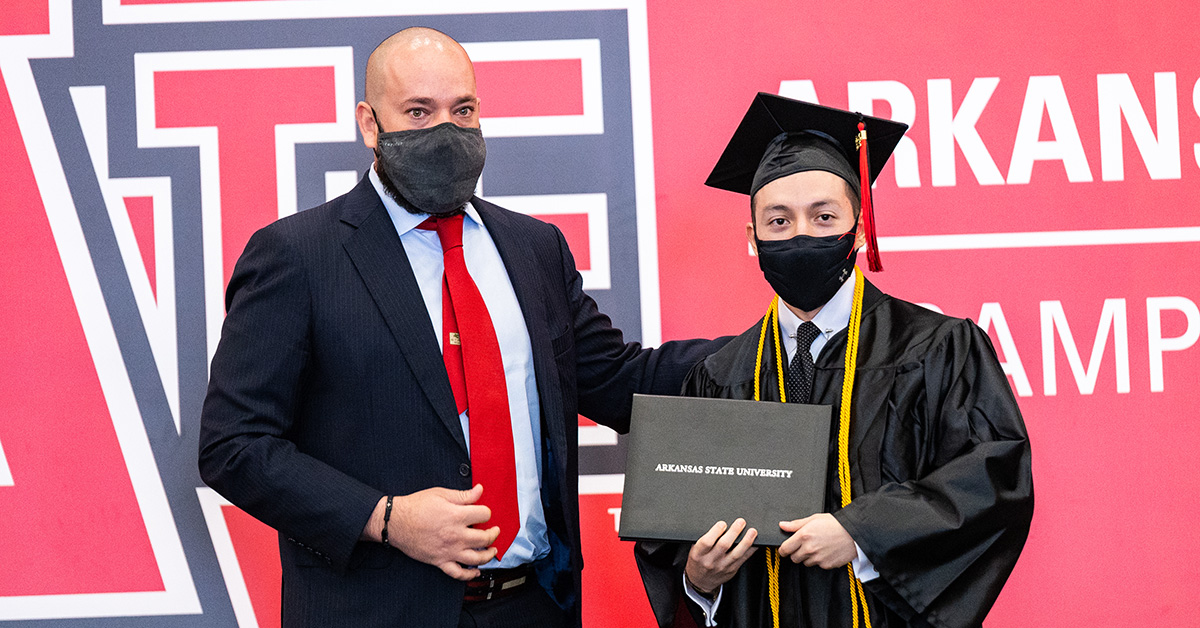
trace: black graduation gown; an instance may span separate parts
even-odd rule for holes
[[[969,320],[951,318],[884,294],[867,281],[852,403],[850,450],[853,501],[840,509],[836,438],[847,330],[832,337],[817,359],[812,402],[834,405],[826,510],[834,514],[881,574],[865,584],[873,627],[922,626],[953,628],[980,625],[1014,566],[1028,534],[1033,508],[1030,448],[1023,420],[987,335]],[[847,569],[821,570],[781,560],[781,625],[818,628],[852,626]],[[754,364],[762,320],[694,368],[684,384],[684,396],[753,399]],[[656,617],[661,627],[673,626],[677,609],[688,608],[699,626],[704,624],[696,604],[681,604],[683,569],[690,544],[638,543],[635,554]],[[717,615],[719,625],[740,628],[771,626],[764,553],[760,548],[725,587]],[[772,343],[768,335],[761,386],[764,400],[780,399]]]

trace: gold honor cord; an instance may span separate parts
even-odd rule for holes
[[[761,401],[760,376],[768,326],[772,328],[776,360],[776,370],[778,377],[778,386],[781,402],[786,402],[786,395],[783,374],[780,330],[778,322],[778,309],[779,299],[776,295],[771,302],[767,313],[764,317],[757,350],[756,365],[754,380],[754,401]],[[765,554],[768,576],[768,593],[774,628],[779,628],[780,624],[779,618],[780,598],[779,581],[780,557],[776,548],[768,548]]]
[[[855,283],[848,333],[839,422],[838,443],[838,473],[842,508],[851,502],[849,455],[849,435],[851,412],[851,403],[861,322],[864,279],[861,270],[855,265]],[[764,318],[757,350],[756,369],[754,379],[754,401],[761,401],[760,376],[768,326],[772,327],[779,387],[780,401],[786,403],[786,395],[783,377],[782,355],[778,314],[779,300],[777,295],[772,301]],[[779,613],[780,602],[779,581],[780,559],[777,549],[769,547],[765,554],[768,574],[768,592],[774,628],[780,628]],[[848,563],[847,567],[850,583],[853,626],[858,628],[860,599],[866,628],[871,628],[870,616],[862,584],[855,575],[852,564]]]
[[[839,423],[838,446],[838,471],[842,509],[851,503],[851,481],[849,461],[849,439],[853,385],[856,371],[856,361],[861,325],[863,292],[865,280],[860,269],[855,265],[855,277],[856,281],[848,330]],[[862,583],[855,575],[852,564],[847,563],[846,567],[848,572],[852,605],[853,628],[859,628],[858,609],[860,599],[866,628],[871,628],[870,616]]]

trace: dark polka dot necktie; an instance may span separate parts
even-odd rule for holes
[[[820,335],[820,331],[814,323],[809,321],[803,323],[798,327],[795,337],[797,344],[796,352],[785,375],[786,396],[789,402],[802,403],[810,403],[815,370],[815,364],[810,352],[813,341]]]

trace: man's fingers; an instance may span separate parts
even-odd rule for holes
[[[462,545],[474,548],[482,548],[490,546],[498,538],[499,530],[498,526],[494,526],[486,529],[468,528],[464,528],[462,539]]]
[[[740,556],[729,565],[729,569],[735,572],[740,569],[743,564],[751,557],[754,555],[757,548],[751,545],[746,552]]]
[[[476,547],[486,547],[492,545],[498,537],[500,533],[500,528],[497,526],[493,526],[481,531],[485,533],[485,541]]]
[[[737,518],[734,522],[725,532],[716,543],[716,548],[723,552],[728,552],[735,542],[737,538],[746,527],[746,521],[742,518]]]
[[[727,525],[724,521],[718,521],[697,541],[696,545],[700,546],[705,549],[710,548],[715,545],[726,529]]]
[[[446,499],[451,502],[456,504],[463,505],[473,504],[479,500],[482,495],[483,489],[481,484],[477,484],[468,490],[447,490]]]
[[[463,581],[467,581],[479,576],[480,574],[479,570],[475,568],[467,568],[453,561],[448,561],[437,565],[441,570],[449,576],[457,580]]]
[[[796,554],[800,551],[803,541],[798,531],[810,522],[816,515],[812,515],[804,518],[788,521],[782,521],[779,523],[781,530],[792,534],[779,548],[779,554],[784,557],[791,557],[794,562],[798,562],[804,558],[804,555],[797,556]]]
[[[753,543],[757,536],[757,530],[754,528],[749,528],[746,532],[742,539],[729,553],[730,557],[736,561],[741,561],[745,554],[752,553],[754,548]]]
[[[782,543],[778,550],[779,554],[784,557],[788,557],[799,550],[803,540],[794,534]]]
[[[455,510],[454,516],[464,525],[471,526],[485,523],[490,520],[491,516],[490,508],[483,505],[475,504],[473,505],[452,506]]]
[[[788,521],[781,521],[779,525],[782,530],[789,533],[793,533],[797,531],[811,520],[814,515],[805,518]]]
[[[801,544],[790,556],[790,560],[794,563],[798,564],[802,563],[808,566],[813,566],[815,563],[815,550],[811,549],[804,549]]]
[[[459,552],[455,559],[458,563],[468,566],[475,566],[482,565],[493,559],[497,553],[497,549],[492,547],[483,550],[473,549],[465,549]]]

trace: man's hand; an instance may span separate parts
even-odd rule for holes
[[[795,563],[802,563],[807,566],[815,566],[825,569],[833,569],[842,567],[858,556],[854,541],[839,522],[829,513],[819,513],[802,519],[780,522],[780,526],[783,531],[793,533],[779,548],[780,556],[788,557]]]
[[[476,504],[482,494],[482,485],[476,484],[472,489],[463,491],[437,487],[394,498],[392,511],[388,526],[389,544],[412,558],[435,566],[451,577],[465,581],[480,575],[478,567],[495,557],[497,550],[492,546],[499,534],[499,527],[494,526],[485,530],[470,527],[488,521],[491,515],[489,507]],[[379,541],[382,527],[382,499],[364,532],[364,536]]]
[[[757,536],[757,531],[753,528],[748,529],[741,541],[734,547],[734,542],[746,527],[745,519],[738,518],[731,527],[722,521],[718,522],[694,544],[689,553],[685,571],[688,580],[701,594],[712,594],[721,586],[732,578],[745,561],[754,553],[753,543]]]

